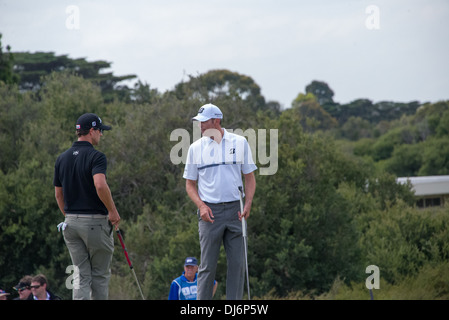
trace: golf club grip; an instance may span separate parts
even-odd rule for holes
[[[130,268],[133,269],[133,267],[128,255],[128,253],[126,247],[122,238],[120,230],[117,230],[117,235],[118,237],[125,254],[125,256],[129,265]]]
[[[239,186],[238,189],[239,189],[240,203],[240,210],[242,215],[244,211],[243,200],[243,196],[242,198],[243,193],[243,189],[242,186]],[[242,216],[242,220],[241,218],[242,224],[242,233],[243,237],[245,237],[247,236],[247,232],[246,227],[247,229],[245,217]]]
[[[239,193],[239,198],[240,202],[241,214],[243,214],[244,207],[243,206],[243,191],[242,186],[240,186],[238,187]]]

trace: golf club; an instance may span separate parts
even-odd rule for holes
[[[141,287],[136,275],[135,271],[131,262],[129,258],[127,250],[123,240],[122,235],[119,229],[116,230],[116,232],[120,242],[123,249],[129,266],[133,274],[139,289],[142,299],[143,300],[145,300]]]
[[[247,230],[246,219],[242,216],[242,229],[244,245],[245,259],[246,270],[247,286],[248,296],[248,300],[250,300],[250,296],[249,277],[248,265],[247,246]],[[237,188],[239,189],[240,201],[240,209],[241,214],[243,214],[243,189],[241,185]]]

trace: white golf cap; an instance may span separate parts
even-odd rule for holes
[[[210,104],[203,105],[199,110],[197,116],[193,117],[192,120],[194,120],[202,122],[207,121],[210,119],[216,118],[221,119],[223,118],[223,115],[221,111],[218,107],[214,105],[209,103]]]

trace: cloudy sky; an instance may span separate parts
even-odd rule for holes
[[[3,46],[10,45],[13,51],[52,51],[58,55],[67,54],[72,58],[85,58],[89,61],[104,60],[112,63],[112,71],[116,75],[136,74],[141,81],[162,92],[170,89],[190,75],[198,75],[213,69],[226,69],[252,77],[261,88],[266,99],[280,102],[283,107],[289,107],[293,99],[313,80],[326,81],[335,93],[334,102],[347,103],[359,98],[366,98],[376,102],[386,100],[400,102],[418,101],[431,102],[449,99],[449,1],[445,0],[257,0],[131,0],[125,1],[107,0],[0,0],[0,30]]]

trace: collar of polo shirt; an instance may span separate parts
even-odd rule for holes
[[[221,128],[223,129],[223,134],[222,138],[220,142],[221,144],[221,141],[225,140],[223,139],[229,140],[229,134],[228,134],[226,129],[225,128]],[[216,142],[215,140],[210,137],[206,136],[206,138],[209,138],[209,143]]]

